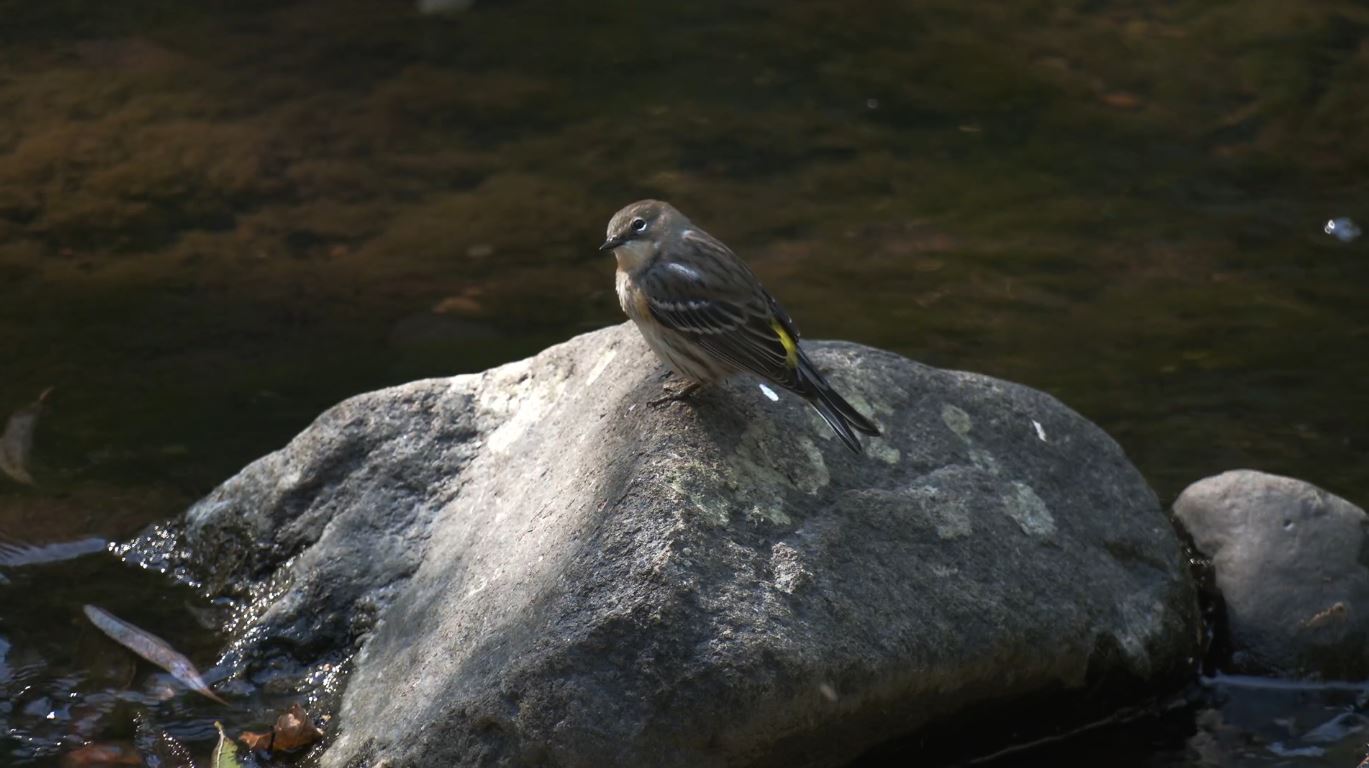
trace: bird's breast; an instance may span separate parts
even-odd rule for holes
[[[621,307],[626,315],[635,321],[644,319],[649,316],[649,307],[646,294],[637,286],[629,274],[621,268],[616,272],[616,288]]]

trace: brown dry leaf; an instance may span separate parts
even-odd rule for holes
[[[241,733],[238,738],[249,750],[264,751],[280,751],[285,752],[294,751],[311,745],[323,737],[323,733],[314,723],[299,703],[296,702],[284,713],[279,716],[271,732],[264,733],[248,731]]]
[[[118,618],[98,607],[91,605],[84,605],[82,609],[89,620],[104,633],[139,656],[165,670],[187,687],[221,704],[227,705],[226,701],[210,690],[198,671],[189,659],[175,650],[164,640]]]
[[[273,730],[272,749],[278,751],[293,751],[311,745],[323,737],[323,733],[314,723],[297,701],[291,708],[277,719]]]
[[[238,739],[248,750],[261,751],[266,752],[271,750],[272,742],[273,732],[259,732],[245,731],[238,735]]]
[[[0,470],[16,481],[33,486],[35,482],[29,471],[29,462],[32,449],[35,428],[45,400],[53,388],[49,387],[40,394],[36,401],[16,411],[10,416],[3,434],[0,434]]]
[[[63,768],[85,768],[91,766],[133,765],[140,766],[144,764],[143,757],[133,745],[116,743],[90,743],[62,755],[60,763]]]

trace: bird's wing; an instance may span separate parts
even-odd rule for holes
[[[787,313],[763,287],[746,266],[721,242],[693,229],[682,238],[689,259],[664,257],[639,278],[653,316],[663,325],[688,336],[713,355],[739,369],[747,371],[789,388],[798,386],[798,333]]]

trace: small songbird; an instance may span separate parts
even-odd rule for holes
[[[739,258],[727,246],[698,227],[667,202],[643,200],[628,205],[614,215],[607,226],[607,238],[600,250],[613,252],[617,262],[616,287],[621,306],[659,358],[687,383],[681,390],[656,402],[681,398],[705,384],[739,373],[750,373],[801,396],[811,404],[851,451],[862,452],[855,431],[878,437],[879,429],[831,388],[799,345],[799,332],[786,311]]]

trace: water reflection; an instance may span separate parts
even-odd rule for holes
[[[1325,233],[1344,243],[1351,243],[1360,236],[1361,230],[1351,218],[1344,217],[1327,220],[1323,228]]]

